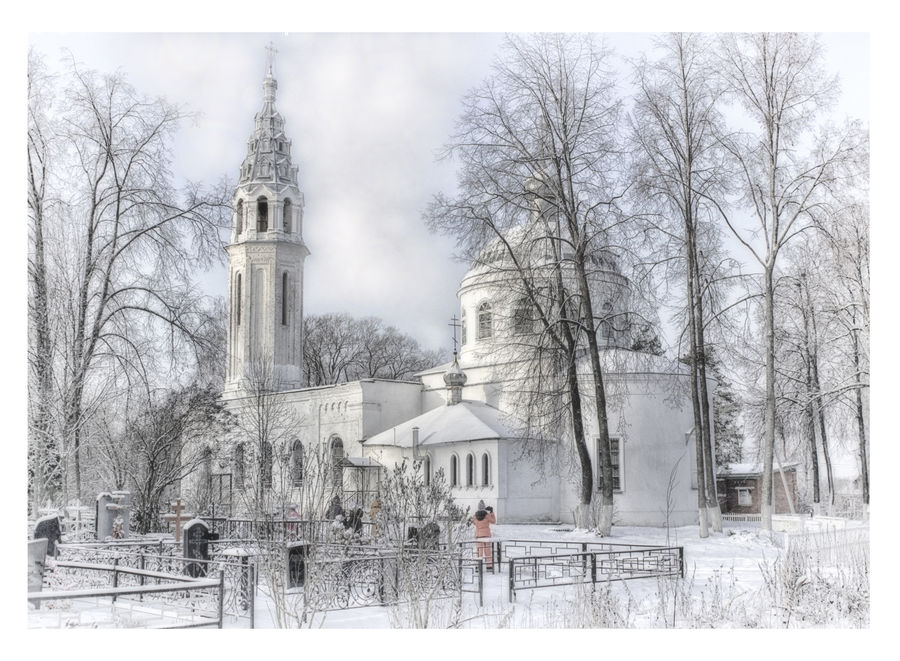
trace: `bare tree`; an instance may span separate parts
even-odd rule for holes
[[[718,204],[717,209],[731,231],[762,269],[761,288],[764,301],[765,423],[762,452],[761,510],[763,530],[771,531],[776,410],[775,373],[775,282],[780,253],[789,242],[809,227],[811,221],[825,212],[830,189],[838,184],[841,174],[836,165],[852,156],[860,147],[860,137],[853,131],[827,131],[816,137],[811,132],[818,113],[830,103],[836,91],[837,82],[823,72],[821,45],[815,37],[792,33],[728,34],[721,39],[721,69],[728,89],[752,120],[755,130],[723,137],[722,142],[733,158],[739,170],[743,200],[755,220],[755,226],[747,231]],[[811,139],[813,143],[805,153],[803,148]]]
[[[551,291],[566,298],[554,301],[554,317],[538,314],[539,322],[563,361],[579,472],[578,525],[587,525],[595,487],[590,452],[585,441],[576,362],[577,347],[584,347],[599,439],[600,533],[609,533],[613,508],[613,483],[607,412],[607,397],[598,339],[598,324],[611,321],[599,301],[595,307],[590,276],[597,262],[615,243],[624,226],[624,215],[617,205],[622,193],[617,177],[620,154],[618,143],[619,102],[612,96],[613,80],[605,68],[608,54],[588,37],[568,35],[539,35],[529,39],[508,37],[503,58],[497,61],[491,78],[464,98],[464,111],[447,152],[460,161],[459,194],[453,201],[439,196],[427,214],[432,227],[455,235],[470,259],[479,254],[489,240],[498,240],[511,261],[531,304],[536,306],[544,294],[532,290],[512,243],[503,237],[513,228],[529,222],[537,203],[543,237],[538,237],[551,262],[555,259],[565,282]]]
[[[717,232],[701,219],[714,208],[708,198],[724,198],[723,152],[715,137],[721,133],[722,118],[718,108],[721,94],[709,55],[710,41],[704,35],[678,33],[656,40],[663,56],[651,63],[643,59],[635,70],[639,91],[634,107],[633,134],[640,151],[638,159],[638,191],[647,202],[656,204],[664,218],[670,217],[674,221],[661,228],[663,234],[677,241],[684,259],[680,262],[685,279],[688,350],[687,360],[691,370],[691,397],[694,419],[700,536],[707,537],[707,511],[714,530],[721,532],[722,526],[716,488],[715,465],[711,430],[710,397],[707,391],[707,364],[705,298],[709,293],[706,284],[711,268],[703,256],[712,254],[708,248],[704,253],[702,240],[716,242]]]
[[[50,216],[46,205],[32,204],[33,246],[43,239],[43,267],[35,249],[33,303],[37,306],[52,296],[48,314],[54,331],[52,351],[40,353],[58,360],[52,371],[47,365],[35,366],[41,376],[31,394],[35,411],[44,410],[47,394],[42,380],[52,373],[56,383],[53,397],[60,401],[59,437],[65,453],[71,457],[74,495],[82,495],[82,452],[84,430],[91,412],[90,403],[102,389],[110,366],[142,372],[145,358],[143,338],[155,336],[158,349],[174,353],[202,339],[201,329],[209,317],[203,300],[190,285],[195,267],[208,264],[218,253],[220,227],[224,227],[224,196],[206,197],[197,186],[189,184],[181,196],[173,187],[170,164],[172,133],[186,114],[162,99],[151,99],[138,94],[120,74],[101,76],[70,63],[63,99],[50,121],[60,156],[51,162],[60,197]],[[42,268],[51,286],[42,290],[37,278]],[[38,164],[36,146],[32,163]],[[36,178],[32,188],[39,189]]]

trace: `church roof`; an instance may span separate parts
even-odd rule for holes
[[[511,438],[521,437],[520,426],[511,417],[494,407],[480,402],[470,401],[462,401],[457,404],[438,407],[369,438],[364,441],[365,446],[385,445],[408,448],[412,446],[412,427],[419,427],[419,446],[426,446],[465,441]]]

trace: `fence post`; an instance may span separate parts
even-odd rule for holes
[[[223,629],[224,594],[224,569],[219,569],[219,592],[218,615],[218,628]]]
[[[256,565],[254,563],[249,565],[249,570],[247,590],[249,594],[250,614],[250,627],[251,629],[255,628],[255,607]]]
[[[515,600],[514,579],[514,565],[515,559],[511,557],[508,560],[509,574],[508,599],[511,603]]]
[[[145,554],[141,550],[139,558],[139,567],[142,572],[145,570]],[[140,586],[143,586],[145,583],[145,576],[141,572],[139,582]],[[142,592],[139,597],[139,601],[143,601],[144,594]]]
[[[484,577],[483,566],[483,560],[479,560],[478,567],[478,576],[479,598],[479,603],[480,607],[483,607],[483,581]],[[496,564],[494,570],[496,573]]]
[[[582,559],[582,570],[586,572],[587,566],[587,556],[585,555],[587,552],[587,543],[582,541],[581,545]]]
[[[596,589],[597,574],[596,559],[596,551],[591,554],[591,573],[592,589]]]
[[[680,575],[683,580],[684,576],[684,549],[681,545],[679,548],[678,546],[679,554],[679,559]]]
[[[118,587],[118,562],[119,558],[115,557],[113,560],[113,584],[112,586],[114,589]],[[114,593],[112,596],[112,602],[114,603],[116,600],[116,596]]]

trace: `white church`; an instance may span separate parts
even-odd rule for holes
[[[494,506],[499,522],[574,522],[579,474],[576,466],[561,460],[543,471],[521,454],[526,442],[515,413],[520,395],[514,349],[524,330],[506,285],[486,265],[497,257],[489,247],[463,279],[458,290],[461,344],[452,362],[421,372],[416,382],[369,379],[323,387],[303,388],[303,328],[304,260],[310,253],[303,241],[304,201],[283,120],[275,107],[277,84],[270,65],[263,83],[263,108],[257,113],[233,199],[233,227],[228,247],[228,316],[224,402],[238,415],[252,403],[247,387],[254,370],[273,374],[279,401],[295,413],[296,436],[290,451],[299,456],[323,449],[338,471],[360,467],[372,471],[389,470],[402,458],[419,459],[426,480],[442,468],[458,504],[474,509],[480,499]],[[694,438],[687,372],[665,358],[628,350],[628,333],[601,324],[600,335],[610,392],[609,416],[614,468],[614,525],[662,525],[667,517],[674,526],[697,521]],[[613,255],[596,256],[595,283],[605,312],[624,305],[630,284],[616,269]],[[243,444],[225,441],[216,451],[218,463],[237,476],[247,469]],[[589,401],[584,419],[596,478],[598,471],[597,425]],[[360,492],[343,494],[339,477],[334,488],[347,504],[369,511],[370,502],[352,502]],[[567,429],[559,429],[558,452],[563,459],[572,443]]]

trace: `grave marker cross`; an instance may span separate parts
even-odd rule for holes
[[[171,509],[174,514],[175,532],[175,542],[180,544],[181,538],[181,526],[182,520],[181,513],[185,508],[181,501],[180,497],[176,502],[170,504]]]

